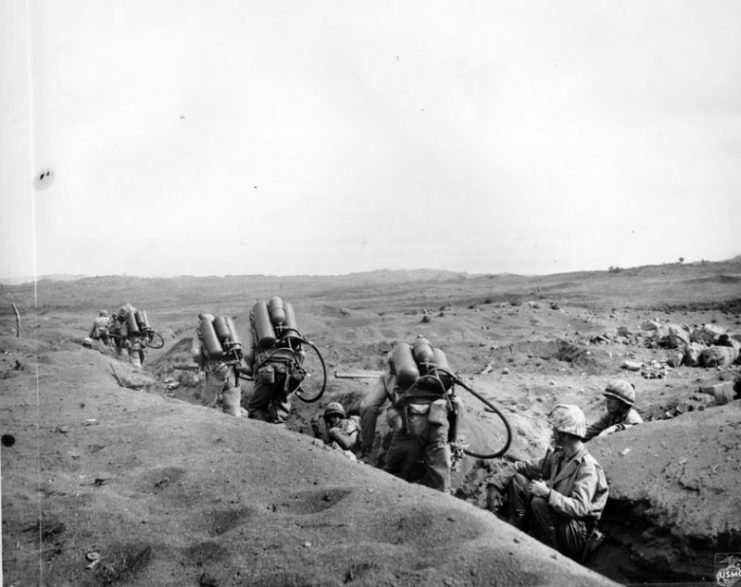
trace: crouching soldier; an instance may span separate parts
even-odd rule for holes
[[[588,427],[584,438],[585,442],[597,436],[603,436],[643,423],[642,418],[635,409],[636,388],[629,382],[622,380],[615,380],[608,383],[603,393],[605,397],[607,411],[602,418]]]
[[[416,482],[446,493],[450,491],[451,454],[449,442],[455,440],[457,433],[458,417],[461,412],[459,401],[453,393],[453,382],[445,355],[440,349],[432,347],[426,339],[419,337],[412,346],[406,343],[397,343],[394,347],[389,365],[395,377],[387,379],[393,415],[389,421],[396,422],[384,460],[384,469],[388,472],[411,482]]]
[[[95,318],[88,337],[93,340],[101,340],[107,347],[110,343],[109,326],[111,322],[108,311],[102,310],[97,318]]]
[[[240,373],[247,371],[242,366],[241,343],[231,318],[203,313],[199,315],[199,325],[192,340],[191,353],[193,359],[205,374],[205,380],[202,385],[201,398],[202,404],[214,408],[220,403],[225,413],[238,417],[242,417],[241,398]]]
[[[549,416],[553,437],[552,444],[543,459],[536,462],[519,462],[515,464],[516,473],[512,479],[509,500],[512,524],[523,530],[530,529],[532,535],[549,546],[578,561],[583,561],[594,539],[599,536],[596,525],[607,502],[609,490],[603,469],[582,443],[586,432],[585,416],[580,408],[574,405],[559,404],[554,407]]]
[[[272,423],[284,424],[287,420],[291,405],[290,396],[299,389],[306,373],[302,366],[305,357],[292,305],[275,296],[267,303],[261,300],[255,304],[251,313],[252,335],[251,370],[254,381],[253,391],[247,403],[248,417]]]
[[[347,417],[346,412],[342,404],[338,402],[331,402],[326,407],[323,414],[324,426],[323,432],[315,421],[311,423],[315,435],[333,448],[340,450],[349,458],[355,462],[360,442],[360,431],[359,418],[355,416]]]

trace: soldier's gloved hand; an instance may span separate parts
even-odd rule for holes
[[[534,480],[536,481],[531,481],[528,485],[528,490],[531,495],[538,497],[547,498],[550,492],[550,488],[542,481]]]

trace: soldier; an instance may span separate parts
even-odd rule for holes
[[[456,435],[456,420],[461,411],[459,401],[453,393],[452,380],[436,368],[448,366],[441,349],[433,349],[426,339],[419,337],[413,345],[398,342],[392,353],[391,366],[395,377],[383,379],[390,384],[388,390],[392,404],[389,420],[398,424],[393,425],[390,443],[384,459],[384,470],[410,482],[416,482],[446,493],[450,492],[451,453],[449,443]]]
[[[111,321],[111,335],[115,343],[116,355],[120,358],[125,350],[132,365],[141,369],[144,360],[146,344],[145,346],[146,334],[136,326],[136,320],[135,316],[136,310],[130,303],[125,303],[118,311]]]
[[[596,531],[596,525],[607,502],[609,490],[603,469],[589,453],[582,442],[586,432],[585,418],[581,409],[574,405],[559,404],[554,407],[549,416],[553,432],[552,446],[541,460],[529,463],[522,461],[515,464],[516,473],[510,486],[511,523],[522,530],[529,525],[534,536],[549,546],[576,560],[583,560],[590,541]]]
[[[108,311],[102,310],[97,318],[95,318],[88,337],[93,340],[101,340],[107,347],[110,343],[109,326],[111,320]]]
[[[254,380],[253,392],[247,403],[248,414],[250,418],[278,424],[285,424],[291,407],[290,396],[299,389],[306,373],[302,366],[305,357],[295,324],[292,306],[276,296],[270,299],[269,304],[258,302],[253,308],[251,319],[254,331],[250,370]]]
[[[374,466],[380,464],[380,459],[388,446],[374,448],[377,421],[384,405],[391,397],[390,391],[395,385],[395,377],[392,372],[391,363],[391,353],[388,353],[384,361],[384,372],[370,391],[361,399],[360,408],[361,448],[363,459]],[[398,418],[394,419],[395,413],[391,413],[392,417],[389,421],[389,425],[393,428],[394,424],[398,423]]]
[[[337,402],[330,402],[324,410],[323,418],[325,426],[323,432],[319,427],[316,422],[312,422],[312,426],[315,436],[322,438],[324,442],[332,447],[343,451],[346,456],[352,460],[357,460],[356,455],[359,447],[360,435],[359,417],[355,416],[347,417],[345,410],[341,403]]]
[[[202,404],[211,407],[216,407],[220,403],[224,413],[238,417],[242,417],[241,399],[241,387],[239,381],[239,373],[245,371],[241,364],[241,347],[239,352],[234,352],[235,347],[224,352],[224,345],[217,339],[219,346],[218,350],[214,349],[210,353],[208,347],[213,341],[216,333],[212,326],[216,319],[213,315],[202,312],[199,316],[199,325],[192,339],[191,356],[205,374],[205,378],[201,390],[201,398]],[[203,340],[211,335],[208,344]],[[233,335],[231,343],[237,339]],[[226,320],[220,318],[226,324]]]
[[[629,382],[622,380],[615,380],[608,383],[603,394],[606,399],[606,414],[596,422],[592,424],[587,428],[584,439],[585,443],[596,436],[603,436],[643,423],[642,418],[634,408],[636,394],[635,387]]]

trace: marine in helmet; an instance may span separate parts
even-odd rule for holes
[[[306,356],[301,339],[292,335],[299,333],[294,323],[295,315],[288,321],[287,313],[293,314],[292,306],[285,303],[279,296],[273,296],[268,303],[259,302],[254,305],[251,314],[253,329],[251,360],[250,368],[254,381],[253,390],[247,402],[247,407],[249,418],[277,424],[285,424],[291,408],[291,396],[300,390],[303,381],[307,374],[303,366]]]
[[[113,340],[116,351],[116,356],[120,358],[125,354],[128,355],[129,361],[135,367],[141,367],[144,362],[144,344],[143,337],[138,336],[137,330],[134,326],[136,308],[126,301],[118,310],[111,320],[110,327],[110,334]]]
[[[519,462],[515,464],[516,473],[510,486],[509,504],[511,517],[509,521],[522,530],[529,530],[532,535],[549,546],[579,561],[583,559],[589,541],[608,499],[609,490],[603,469],[582,443],[586,432],[585,416],[581,409],[576,405],[557,404],[548,416],[552,429],[552,445],[541,460],[532,462]]]
[[[211,407],[221,406],[224,413],[238,417],[244,416],[241,401],[242,394],[239,375],[243,370],[241,363],[241,354],[210,353],[204,340],[210,334],[203,331],[206,327],[214,322],[215,318],[212,314],[203,313],[199,315],[199,325],[192,339],[191,350],[191,356],[204,374],[201,389],[201,403],[206,406]]]
[[[95,318],[88,337],[93,340],[101,340],[106,345],[108,345],[110,341],[109,327],[111,322],[108,311],[104,310],[99,312],[99,316]]]
[[[136,308],[127,302],[117,311],[116,315],[112,318],[109,326],[110,330],[110,336],[113,338],[117,357],[121,357],[126,352],[130,362],[133,366],[141,368],[144,361],[146,349],[145,339],[146,335],[138,326],[136,320]]]
[[[453,392],[453,381],[445,374],[449,369],[445,356],[440,349],[433,349],[428,340],[419,336],[414,344],[396,343],[388,366],[393,376],[385,375],[382,380],[391,403],[387,418],[392,432],[383,460],[384,470],[410,482],[415,482],[446,493],[451,490],[451,455],[450,442],[456,438],[458,421],[462,410],[458,399]],[[361,426],[366,424],[361,416]]]
[[[606,413],[596,422],[587,427],[584,439],[585,442],[597,436],[603,436],[643,423],[642,419],[635,408],[636,391],[632,384],[623,380],[615,380],[608,383],[603,393],[606,403]]]
[[[360,432],[359,417],[355,415],[348,417],[342,404],[338,402],[330,402],[323,411],[324,430],[323,432],[316,422],[312,422],[312,427],[316,436],[322,438],[324,442],[332,447],[343,451],[345,455],[355,461],[360,442]]]

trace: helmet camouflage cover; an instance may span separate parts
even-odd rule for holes
[[[325,418],[332,415],[338,415],[343,418],[346,416],[345,410],[343,406],[338,402],[331,402],[326,406],[324,414]]]
[[[608,383],[603,393],[604,397],[612,397],[631,407],[635,405],[635,399],[636,395],[634,386],[629,382],[622,380],[614,380]]]
[[[549,415],[549,422],[554,429],[560,432],[582,438],[586,435],[586,419],[582,410],[577,405],[561,404],[557,404],[551,411]]]

